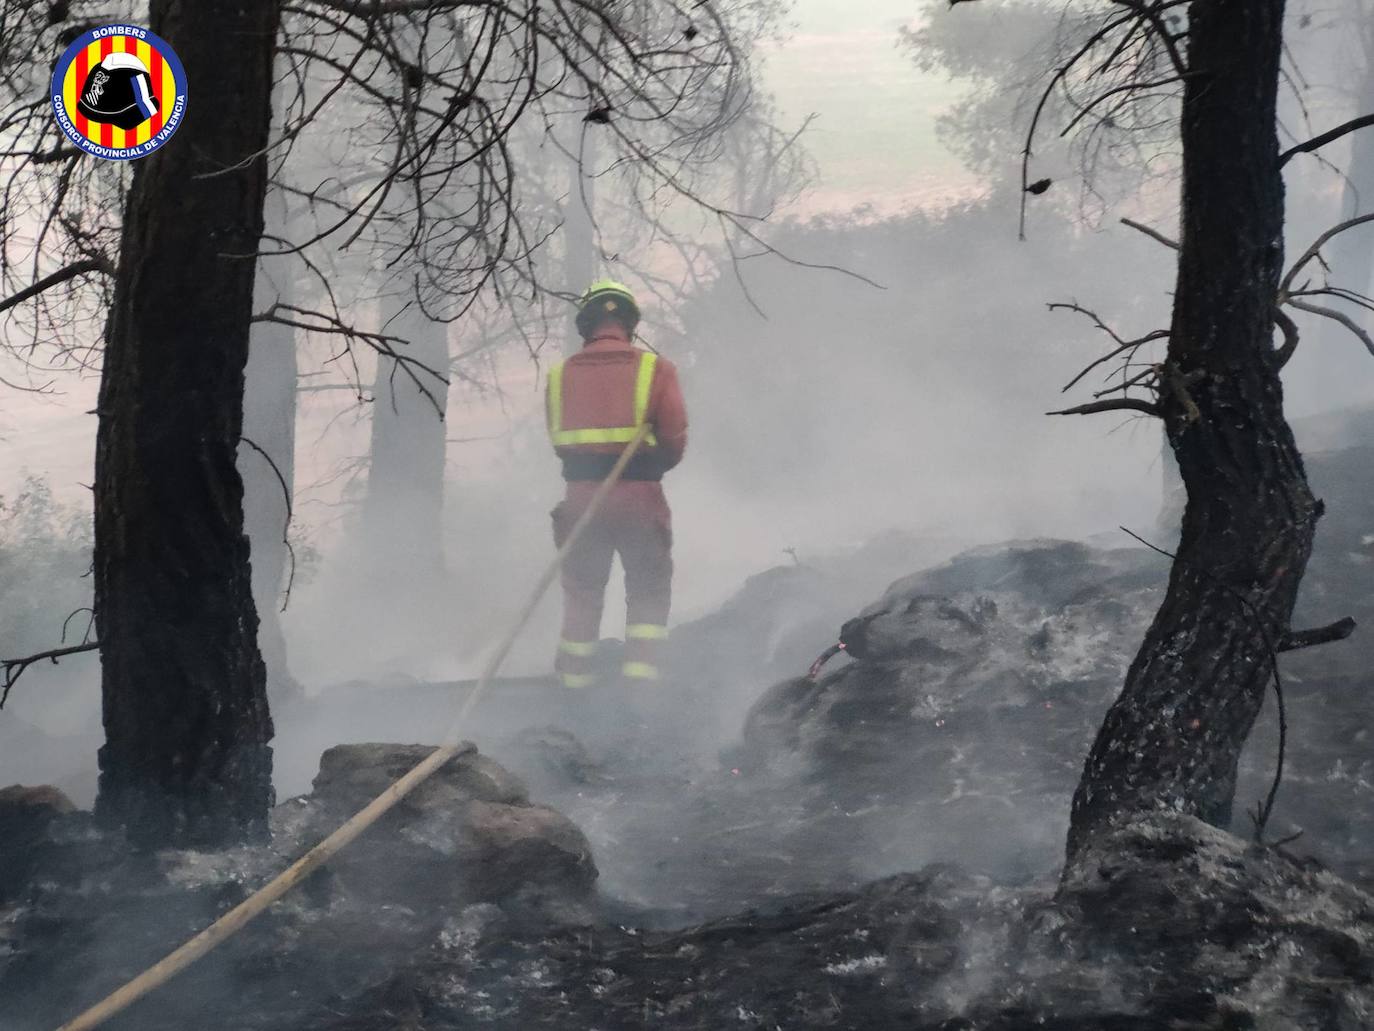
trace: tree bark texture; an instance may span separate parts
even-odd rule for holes
[[[1287,630],[1320,512],[1306,481],[1302,460],[1284,416],[1279,372],[1273,353],[1273,307],[1283,259],[1284,191],[1279,166],[1275,111],[1285,0],[1195,0],[1190,9],[1188,59],[1192,74],[1185,85],[1182,116],[1183,174],[1182,236],[1168,362],[1160,403],[1187,494],[1180,541],[1165,598],[1095,741],[1073,802],[1068,852],[1071,859],[1102,827],[1127,813],[1158,809],[1186,812],[1224,827],[1230,822],[1238,760],[1271,681],[1271,651]]]
[[[269,716],[243,523],[242,484],[234,461],[240,437],[256,252],[262,235],[266,164],[261,158],[236,167],[268,142],[273,57],[279,18],[278,0],[202,3],[195,0],[151,0],[149,26],[176,48],[187,71],[190,95],[185,122],[166,146],[137,163],[127,203],[100,390],[95,483],[95,602],[101,651],[104,726],[97,816],[107,825],[124,825],[133,841],[146,846],[213,846],[264,833],[272,797]]]

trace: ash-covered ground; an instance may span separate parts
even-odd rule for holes
[[[110,1024],[113,1028],[343,1031],[472,1028],[1362,1028],[1374,1026],[1374,842],[1370,724],[1374,703],[1374,594],[1374,449],[1349,448],[1310,455],[1310,476],[1328,504],[1298,615],[1301,626],[1353,615],[1363,627],[1351,640],[1282,658],[1290,737],[1279,802],[1265,841],[1301,836],[1278,848],[1256,844],[1247,809],[1267,791],[1276,763],[1275,713],[1269,706],[1247,750],[1232,835],[1175,815],[1138,820],[1100,841],[1070,870],[1060,871],[1068,805],[1086,751],[1162,592],[1168,561],[1122,536],[1099,545],[1037,540],[976,549],[922,573],[902,569],[898,537],[830,566],[783,566],[751,579],[722,611],[674,632],[671,681],[657,695],[552,697],[527,684],[492,698],[468,752],[328,868],[220,952]],[[450,686],[353,684],[281,712],[278,748],[293,756],[322,754],[310,793],[279,805],[271,843],[222,854],[132,854],[52,792],[13,792],[0,805],[0,1029],[53,1028],[244,897],[417,760],[453,711]],[[891,587],[866,606],[856,600],[854,583],[889,562]],[[848,647],[814,682],[799,675],[839,635]],[[359,719],[373,745],[333,747]]]

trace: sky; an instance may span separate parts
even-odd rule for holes
[[[793,125],[814,114],[806,139],[820,169],[819,185],[804,202],[807,209],[844,210],[867,203],[882,212],[915,205],[941,205],[978,189],[974,179],[936,137],[935,120],[959,95],[959,86],[920,71],[898,46],[900,28],[912,21],[916,0],[874,0],[860,4],[837,3],[833,0],[797,0],[791,19],[793,30],[782,44],[766,48],[763,80],[777,98],[784,120]]]

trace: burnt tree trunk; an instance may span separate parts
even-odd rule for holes
[[[1192,74],[1185,85],[1182,116],[1183,198],[1181,246],[1166,379],[1159,401],[1187,493],[1181,537],[1164,601],[1097,736],[1073,802],[1068,851],[1071,859],[1103,826],[1126,813],[1160,809],[1187,812],[1224,827],[1230,822],[1238,759],[1271,682],[1271,647],[1287,629],[1321,509],[1309,490],[1299,452],[1283,413],[1279,372],[1273,351],[1273,309],[1283,256],[1284,189],[1277,157],[1276,102],[1285,0],[1196,0],[1190,7],[1188,58]]]
[[[207,4],[188,0],[151,0],[150,27],[178,49],[194,91],[185,122],[170,143],[136,165],[125,214],[119,266],[105,344],[96,453],[94,588],[101,656],[105,744],[101,751],[97,815],[107,825],[123,825],[139,844],[212,846],[264,833],[271,799],[271,724],[258,646],[236,450],[239,444],[256,252],[262,235],[266,164],[261,159],[238,165],[268,142],[273,53],[279,18],[278,0]]]

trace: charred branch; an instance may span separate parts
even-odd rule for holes
[[[1163,418],[1163,412],[1157,404],[1137,398],[1119,398],[1115,399],[1100,400],[1061,410],[1047,412],[1046,415],[1088,415],[1112,412],[1133,412],[1159,418]]]
[[[0,710],[7,701],[11,690],[22,674],[32,665],[45,661],[50,662],[55,665],[63,658],[73,655],[98,650],[99,644],[95,640],[79,644],[51,649],[20,658],[10,659],[0,659],[0,667],[2,671],[0,678]]]
[[[1298,154],[1313,152],[1342,137],[1366,127],[1374,126],[1374,112],[1351,120],[1313,138],[1292,147],[1280,154],[1279,163],[1281,167]]]
[[[1114,4],[1127,8],[1137,13],[1141,21],[1164,47],[1167,52],[1171,65],[1180,77],[1186,75],[1187,66],[1178,43],[1188,34],[1172,32],[1164,20],[1163,14],[1174,7],[1182,6],[1180,2],[1168,0],[1111,0]]]
[[[1347,616],[1328,625],[1304,630],[1287,632],[1280,640],[1277,650],[1282,653],[1344,640],[1350,637],[1358,625],[1352,617]]]
[[[287,581],[284,588],[280,611],[285,612],[288,605],[296,571],[296,560],[294,548],[289,539],[290,526],[293,518],[293,501],[290,488],[284,475],[276,462],[266,450],[247,436],[241,436],[240,440],[263,458],[270,467],[278,482],[282,493],[286,514],[282,531],[282,543],[286,550],[289,560]]]
[[[360,342],[394,363],[393,374],[400,372],[415,385],[440,417],[444,417],[444,409],[430,384],[439,384],[447,391],[450,379],[444,372],[398,349],[408,346],[409,340],[400,336],[360,329],[337,315],[278,302],[252,318],[254,323],[267,322],[305,331],[340,337],[345,341],[346,348]]]
[[[1069,133],[1091,114],[1097,113],[1096,127],[1116,127],[1133,105],[1146,101],[1170,87],[1187,82],[1190,72],[1179,44],[1187,33],[1173,33],[1163,17],[1170,10],[1184,5],[1189,0],[1113,0],[1114,6],[1126,12],[1108,17],[1066,59],[1056,65],[1037,97],[1021,150],[1021,193],[1018,238],[1025,240],[1028,197],[1036,193],[1030,181],[1030,166],[1039,127],[1051,99],[1061,89],[1076,112],[1061,135]],[[1077,68],[1091,57],[1091,69],[1077,78],[1093,85],[1093,95],[1084,101],[1075,97],[1074,81]],[[1100,80],[1111,71],[1117,82]]]
[[[1179,243],[1153,228],[1131,219],[1123,217],[1120,221],[1123,225],[1136,230],[1167,247],[1175,251],[1179,250]]]
[[[109,262],[101,258],[91,258],[73,263],[38,280],[27,287],[5,298],[0,301],[0,312],[4,312],[53,288],[83,275],[98,273],[109,276],[114,274]]]
[[[1354,334],[1364,345],[1371,355],[1374,355],[1374,337],[1347,314],[1335,309],[1315,304],[1290,295],[1286,303],[1299,310],[1318,315],[1336,322]]]
[[[1283,277],[1279,285],[1279,303],[1285,303],[1293,284],[1306,266],[1313,260],[1321,261],[1321,250],[1333,238],[1349,230],[1370,222],[1374,222],[1374,214],[1364,214],[1341,222],[1322,233],[1303,253]]]
[[[1048,305],[1048,309],[1071,311],[1088,317],[1098,329],[1110,337],[1116,346],[1086,366],[1061,389],[1061,393],[1070,390],[1096,369],[1116,359],[1121,359],[1120,383],[1093,393],[1097,400],[1111,393],[1125,393],[1133,388],[1157,384],[1160,377],[1160,367],[1152,364],[1135,374],[1129,373],[1139,349],[1153,342],[1168,339],[1168,330],[1156,330],[1134,339],[1127,339],[1113,329],[1095,312],[1075,303],[1056,302]],[[1132,410],[1156,416],[1160,416],[1160,410],[1155,403],[1140,398],[1124,398],[1107,402],[1101,400],[1064,410],[1047,413],[1054,415],[1083,415],[1109,411]]]

